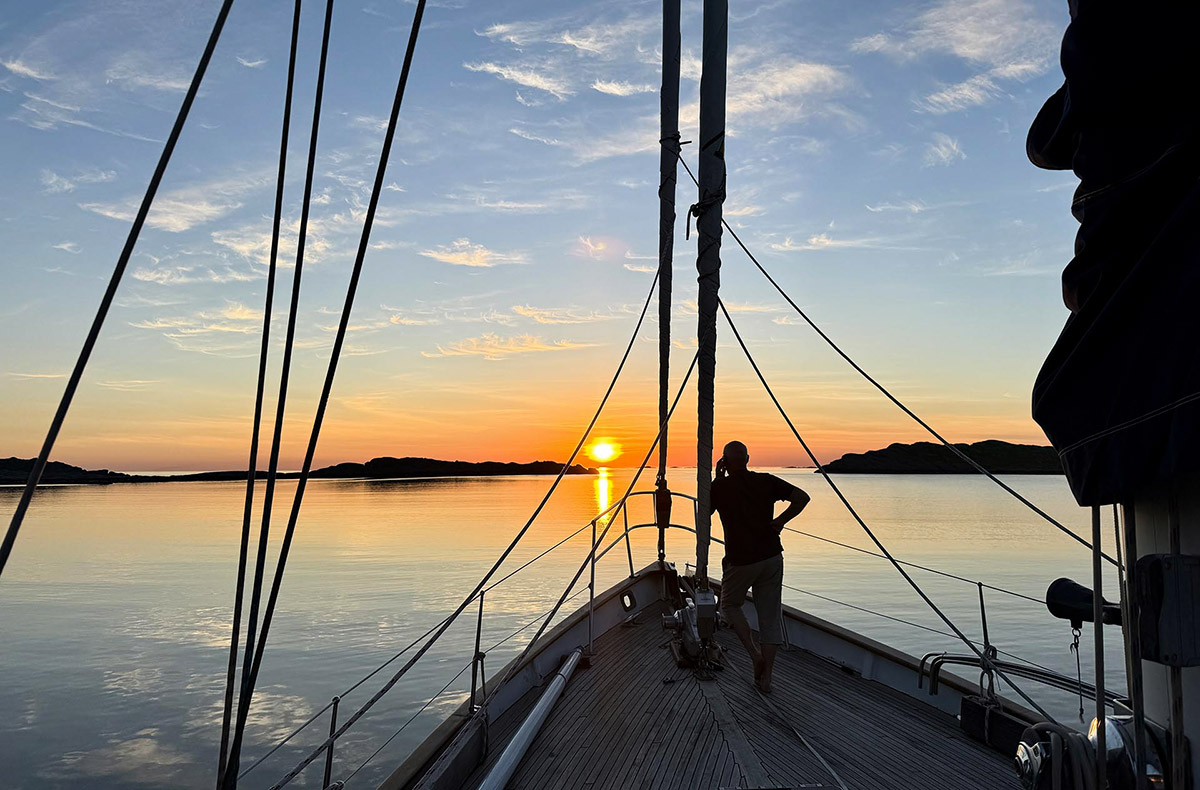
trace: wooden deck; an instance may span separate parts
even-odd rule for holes
[[[728,668],[711,681],[698,681],[691,671],[675,667],[655,608],[642,611],[635,624],[613,629],[598,639],[591,667],[578,669],[508,786],[512,789],[599,788],[691,789],[696,788],[839,788],[831,770],[852,790],[962,790],[969,788],[1016,790],[1019,786],[1009,759],[967,738],[955,719],[883,685],[845,673],[832,664],[796,648],[779,653],[769,705],[751,686],[749,661],[731,633],[723,630],[718,639],[727,650]],[[464,787],[475,788],[542,692],[535,688],[490,726],[490,760],[477,770]]]

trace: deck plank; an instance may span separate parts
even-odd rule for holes
[[[769,706],[752,686],[749,660],[732,634],[722,631],[718,638],[726,653],[728,667],[703,687],[690,671],[675,667],[655,610],[649,608],[634,625],[612,629],[597,639],[591,666],[577,671],[507,786],[512,790],[552,790],[584,787],[593,790],[720,790],[739,787],[839,787],[829,772],[795,734],[795,727],[853,790],[964,790],[1013,790],[1019,786],[1008,759],[967,738],[952,717],[885,686],[852,675],[798,648],[780,652]],[[491,724],[490,754],[464,787],[475,789],[543,691],[532,689],[510,711]],[[748,748],[754,757],[738,764]]]

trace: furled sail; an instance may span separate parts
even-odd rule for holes
[[[1073,170],[1080,180],[1071,211],[1080,223],[1074,257],[1062,273],[1063,295],[1071,316],[1040,371],[1033,390],[1033,415],[1059,452],[1074,495],[1082,506],[1122,501],[1152,484],[1200,469],[1200,313],[1194,302],[1200,291],[1200,109],[1192,94],[1200,71],[1193,44],[1200,8],[1189,3],[1120,4],[1074,0],[1060,58],[1066,81],[1041,110],[1030,129],[1027,146],[1030,160],[1041,168]]]

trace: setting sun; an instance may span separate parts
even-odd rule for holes
[[[600,439],[591,445],[587,450],[589,457],[596,462],[605,463],[612,461],[619,457],[622,451],[620,444],[610,439]]]

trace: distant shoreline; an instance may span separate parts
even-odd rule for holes
[[[911,444],[893,444],[885,448],[861,453],[850,453],[824,466],[829,473],[877,474],[979,474],[978,470],[945,445],[928,442],[918,442]],[[954,448],[993,474],[1063,475],[1064,471],[1057,453],[1053,447],[1015,444],[996,440],[987,440],[969,444],[955,444]]]
[[[312,470],[310,479],[395,479],[441,477],[477,477],[557,474],[563,470],[563,463],[551,461],[537,461],[525,463],[488,461],[482,462],[451,461],[410,457],[401,458],[381,457],[362,463],[343,463]],[[219,482],[246,481],[247,470],[238,470],[164,474],[130,474],[103,469],[90,470],[60,462],[49,462],[42,476],[40,484],[104,485],[126,483],[193,482]],[[0,458],[0,485],[23,485],[28,478],[35,459]],[[598,470],[574,463],[565,472],[570,475],[594,475]],[[295,479],[300,477],[300,472],[277,472],[277,479]],[[265,478],[267,471],[257,471],[256,477]]]

